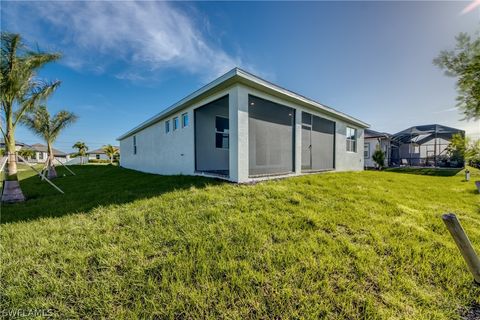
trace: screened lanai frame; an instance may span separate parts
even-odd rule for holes
[[[436,124],[428,125],[415,126],[402,131],[395,134],[390,137],[390,166],[436,167],[463,167],[465,163],[450,159],[447,153],[447,148],[453,136],[459,134],[465,137],[465,131],[458,129]]]

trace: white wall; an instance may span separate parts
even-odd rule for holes
[[[110,158],[105,154],[98,154],[100,156],[98,160],[110,160]],[[97,158],[97,154],[92,154],[88,154],[88,159],[91,160],[96,160]]]
[[[228,88],[195,103],[179,112],[148,127],[135,134],[137,146],[137,154],[133,155],[133,135],[126,138],[120,141],[120,165],[123,167],[140,171],[159,174],[171,175],[180,174],[191,175],[195,174],[194,135],[194,115],[193,110],[228,94],[233,90]],[[181,115],[187,111],[189,118],[189,125],[182,129]],[[175,117],[179,117],[179,129],[173,130],[173,121]],[[170,119],[170,133],[165,133],[165,121]],[[229,138],[232,139],[232,133]]]

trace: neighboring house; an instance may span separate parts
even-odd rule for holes
[[[120,164],[124,167],[146,172],[171,175],[180,174],[214,176],[236,182],[248,182],[263,178],[332,170],[340,171],[351,170],[364,170],[363,133],[368,124],[343,113],[273,84],[240,69],[235,68],[119,137],[121,153]]]
[[[47,161],[48,157],[48,150],[46,145],[40,144],[34,144],[29,147],[35,152],[35,156],[28,159],[27,159],[29,162],[44,163]],[[53,149],[54,157],[59,161],[63,163],[67,162],[70,158],[68,154],[54,148]]]
[[[16,141],[15,144],[15,150],[18,151],[22,148],[29,148],[29,145],[26,144],[19,141]],[[0,149],[5,149],[5,143],[3,138],[1,139],[0,140]]]
[[[87,152],[88,159],[91,160],[106,160],[110,161],[110,159],[109,157],[102,148]],[[118,147],[114,147],[118,150],[120,148]]]
[[[465,131],[463,130],[436,124],[426,125],[415,126],[399,132],[391,136],[391,158],[390,162],[392,166],[401,166],[406,165],[410,166],[431,167],[463,167],[464,163],[455,159],[451,159],[447,153],[447,148],[453,136],[457,134],[465,136]]]
[[[390,162],[390,139],[391,135],[387,133],[378,132],[370,129],[365,129],[364,134],[364,159],[365,167],[370,168],[376,167],[376,164],[372,157],[377,148],[379,148],[384,152],[385,156],[384,166],[388,166]]]

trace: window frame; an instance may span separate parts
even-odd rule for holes
[[[370,157],[370,142],[364,142],[364,155],[364,159],[369,159]],[[365,153],[366,151],[367,153],[366,155]]]
[[[173,130],[174,131],[175,131],[179,129],[179,117],[177,116],[172,119],[173,126],[172,124]]]
[[[188,127],[189,125],[189,116],[188,112],[186,112],[181,115],[181,124],[182,128]],[[186,125],[185,123],[185,118],[187,121]]]
[[[358,148],[357,143],[358,139],[357,138],[357,129],[352,127],[347,126],[346,129],[346,151],[349,152],[353,153],[357,153]],[[351,130],[353,130],[353,134],[349,134],[350,129]],[[351,146],[353,145],[353,151],[351,147]],[[353,136],[354,138],[352,139],[351,137]]]
[[[137,146],[136,139],[136,135],[134,135],[133,138],[133,154],[136,155],[137,153]]]
[[[165,134],[168,134],[170,131],[170,120],[166,120],[165,123]]]
[[[226,132],[224,131],[218,131],[217,128],[217,118],[219,118],[226,119],[229,125],[229,119],[229,118],[224,116],[216,115],[215,118],[215,149],[225,150],[229,150],[230,144],[230,137],[229,126]],[[228,143],[227,147],[218,147],[217,144],[217,135],[220,134],[224,136],[226,135],[228,139]]]

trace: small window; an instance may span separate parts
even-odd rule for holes
[[[370,158],[370,143],[365,143],[364,146],[364,158]]]
[[[174,131],[178,129],[179,127],[179,121],[178,117],[175,117],[173,120],[173,129]]]
[[[356,133],[356,129],[349,127],[347,127],[346,130],[346,150],[350,152],[355,152],[357,151],[356,140],[357,140]]]
[[[166,121],[165,122],[165,133],[169,133],[170,131],[170,121],[168,120]]]
[[[188,126],[189,122],[189,120],[188,113],[184,113],[183,115],[182,113],[182,128],[184,128]]]
[[[100,155],[98,153],[96,156],[97,161],[98,160],[100,160]]]
[[[39,160],[43,160],[44,158],[43,152],[39,152],[38,155],[39,153]]]
[[[229,119],[224,117],[220,117],[218,115],[215,119],[215,126],[216,124],[215,133],[215,142],[216,148],[224,149],[228,149],[229,147]]]
[[[133,136],[133,154],[135,154],[136,156],[137,152],[136,137],[137,136]]]

